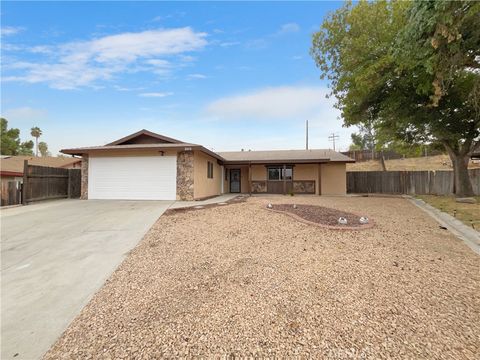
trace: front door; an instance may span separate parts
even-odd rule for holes
[[[230,192],[233,193],[240,193],[241,191],[241,170],[239,169],[230,169]]]

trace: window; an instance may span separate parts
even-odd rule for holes
[[[268,180],[280,180],[280,173],[281,173],[279,168],[268,168]]]
[[[213,163],[209,161],[207,163],[207,178],[212,178],[213,180]]]
[[[282,179],[291,180],[293,179],[293,169],[291,167],[287,167],[284,169],[282,169]]]
[[[277,181],[284,180],[291,181],[293,178],[293,170],[292,166],[287,166],[284,170],[283,166],[277,166],[273,167],[269,167],[268,170],[268,180],[271,181]]]

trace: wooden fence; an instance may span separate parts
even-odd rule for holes
[[[29,165],[25,161],[23,180],[23,185],[22,202],[25,206],[29,202],[52,199],[65,198],[76,198],[80,197],[80,193],[81,169],[71,169],[48,167]]]
[[[13,181],[1,181],[1,188],[0,192],[1,194],[1,206],[17,205],[21,203],[21,197],[22,185],[21,181],[11,180]]]
[[[425,195],[429,194],[434,195],[449,195],[453,194],[454,188],[454,180],[453,171],[377,171],[347,172],[347,193],[367,193]],[[471,169],[469,172],[475,195],[480,195],[480,169]]]

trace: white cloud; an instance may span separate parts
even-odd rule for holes
[[[230,47],[242,44],[238,41],[227,41],[225,42],[221,42],[219,45],[222,47]]]
[[[125,92],[134,91],[138,91],[146,89],[143,87],[128,87],[116,85],[114,85],[114,89],[118,91]]]
[[[23,120],[36,120],[40,118],[45,118],[47,114],[47,111],[43,109],[39,109],[28,107],[21,107],[9,109],[4,112],[4,117],[8,120],[18,121]]]
[[[261,120],[272,119],[305,119],[309,116],[315,116],[325,111],[335,113],[334,117],[338,116],[337,112],[333,107],[333,102],[325,97],[329,90],[323,87],[294,86],[285,86],[281,87],[273,87],[256,90],[249,93],[221,98],[211,103],[207,106],[207,110],[210,114],[223,119],[257,119]]]
[[[298,24],[294,23],[286,23],[288,24],[283,24],[280,28],[280,30],[276,33],[280,35],[282,34],[291,33],[300,31],[300,27]]]
[[[138,95],[141,97],[156,97],[160,98],[170,96],[174,94],[171,92],[151,92],[149,93],[142,93]]]
[[[194,74],[190,74],[186,77],[191,80],[198,79],[206,79],[207,77],[207,76],[203,74],[196,73]]]
[[[206,33],[195,32],[189,27],[184,28],[151,30],[134,33],[126,33],[111,35],[88,41],[71,42],[55,47],[35,47],[34,51],[49,52],[57,57],[52,61],[47,61],[39,63],[29,62],[18,62],[10,64],[6,64],[5,69],[16,70],[24,73],[5,76],[4,81],[22,81],[30,83],[47,82],[52,88],[65,89],[71,89],[86,86],[93,86],[97,80],[107,80],[113,78],[116,74],[128,71],[151,71],[158,74],[163,75],[172,70],[172,63],[158,57],[166,57],[179,56],[185,53],[202,49],[207,44]]]
[[[243,136],[241,147],[254,149],[297,148],[303,148],[304,142],[305,120],[309,120],[309,135],[311,148],[328,148],[332,146],[327,137],[333,132],[341,136],[337,143],[337,149],[347,150],[350,140],[350,135],[356,128],[344,128],[340,111],[334,107],[335,99],[325,97],[330,92],[328,88],[319,86],[284,86],[255,89],[246,93],[219,98],[206,106],[205,112],[210,119],[222,122],[229,121],[236,126],[241,122],[243,127],[254,130],[247,136]],[[224,137],[220,142],[220,149],[234,149],[235,140]],[[222,127],[229,127],[230,125],[223,123]]]
[[[273,39],[277,39],[282,36],[290,33],[294,33],[300,31],[300,26],[295,23],[288,23],[282,25],[278,31],[269,34],[263,37],[250,40],[246,42],[245,47],[252,49],[261,49],[266,48]]]
[[[14,35],[15,34],[24,30],[24,28],[20,27],[5,26],[1,28],[0,32],[2,36]]]

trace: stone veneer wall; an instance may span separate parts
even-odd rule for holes
[[[267,191],[267,182],[265,181],[252,181],[251,183],[252,185],[252,189],[250,190],[254,193],[266,193]]]
[[[89,163],[88,155],[84,154],[82,157],[81,170],[81,194],[80,199],[84,199],[84,200],[88,199],[88,161]]]
[[[193,151],[183,151],[177,153],[177,182],[176,186],[177,198],[179,200],[194,200],[194,155]]]

